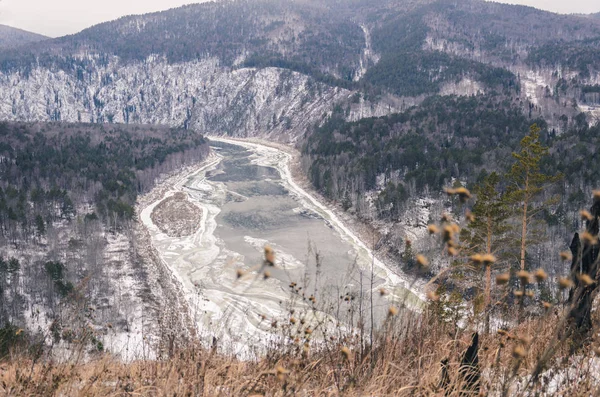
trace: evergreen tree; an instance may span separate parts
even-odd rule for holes
[[[505,196],[500,192],[499,187],[502,178],[495,172],[485,177],[481,183],[473,191],[476,196],[476,202],[472,209],[473,219],[468,226],[461,231],[464,252],[470,256],[484,253],[497,256],[504,245],[509,227],[507,223],[510,213]],[[485,307],[487,312],[491,303],[491,275],[493,263],[487,261],[485,265]]]
[[[41,236],[45,234],[46,230],[44,221],[41,215],[37,214],[39,215],[36,215],[35,220],[36,229],[39,236]]]
[[[519,254],[521,271],[525,269],[527,244],[529,236],[532,232],[530,226],[535,216],[546,209],[553,201],[552,199],[540,203],[536,200],[548,186],[562,178],[561,173],[554,176],[545,174],[540,169],[541,160],[549,154],[549,149],[540,142],[540,128],[535,124],[530,127],[530,133],[520,141],[521,151],[512,155],[516,160],[506,177],[509,183],[507,193],[508,202],[516,208],[520,221],[520,245]]]
[[[416,265],[415,255],[413,251],[412,244],[411,240],[406,240],[405,243],[405,248],[401,256],[401,258],[404,264],[407,269],[411,269],[415,267]]]

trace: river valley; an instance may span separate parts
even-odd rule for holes
[[[417,307],[421,294],[412,291],[408,280],[372,256],[368,248],[324,205],[293,182],[289,170],[290,155],[274,148],[252,143],[213,138],[211,144],[214,155],[196,173],[174,185],[166,194],[142,210],[140,218],[150,233],[153,246],[176,277],[187,298],[191,313],[202,341],[209,345],[215,338],[223,349],[240,356],[252,355],[282,337],[277,324],[288,323],[291,316],[320,325],[321,337],[333,329],[348,330],[358,322],[360,301],[366,302],[372,291],[377,322],[384,317],[389,306],[405,303]],[[190,204],[197,206],[200,220],[193,233],[186,235],[168,235],[154,222],[153,211],[160,203],[175,196],[182,197],[183,192]],[[276,252],[275,268],[264,268],[264,246],[270,246]],[[390,293],[380,297],[380,289]],[[371,268],[374,275],[371,282]]]

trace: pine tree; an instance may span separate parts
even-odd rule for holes
[[[415,255],[413,251],[412,244],[410,240],[406,240],[405,243],[405,248],[401,256],[402,261],[404,262],[405,266],[407,269],[411,269],[415,267],[416,265]]]
[[[549,149],[540,142],[540,128],[535,124],[530,127],[530,133],[522,139],[520,143],[521,149],[519,153],[512,153],[516,160],[507,176],[508,183],[507,196],[509,202],[516,208],[519,215],[521,229],[520,234],[520,269],[525,270],[526,254],[528,237],[531,232],[530,225],[535,216],[552,204],[552,200],[540,203],[535,201],[547,187],[561,179],[561,174],[553,176],[545,174],[540,170],[540,164],[543,158],[548,155]]]
[[[497,256],[504,245],[509,227],[507,223],[510,213],[505,196],[498,190],[502,178],[495,172],[484,178],[480,185],[476,186],[473,192],[477,198],[472,210],[473,220],[461,232],[461,237],[464,252],[470,256],[484,253]],[[491,282],[492,262],[485,262],[485,287],[484,292],[486,313],[491,303]]]
[[[42,216],[38,214],[35,218],[35,223],[38,236],[43,236],[45,233],[46,232],[45,223]]]

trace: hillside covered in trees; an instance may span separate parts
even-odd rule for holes
[[[278,67],[299,71],[331,84],[350,88],[389,91],[402,96],[437,93],[443,83],[468,77],[494,88],[515,86],[515,74],[506,70],[518,65],[561,67],[587,74],[600,30],[600,23],[591,18],[558,15],[527,7],[498,4],[476,0],[457,2],[443,0],[422,2],[377,0],[283,2],[267,0],[233,1],[204,3],[141,16],[130,16],[95,26],[76,34],[1,52],[0,61],[3,72],[19,70],[28,72],[39,66],[58,69],[82,76],[93,63],[78,54],[85,52],[100,59],[100,64],[109,62],[113,55],[125,63],[140,62],[154,55],[166,57],[170,63],[187,62],[212,57],[218,58],[223,66]]]
[[[67,331],[79,321],[110,323],[113,333],[131,332],[138,327],[134,312],[150,302],[150,297],[161,293],[157,290],[143,292],[153,280],[136,247],[134,231],[136,215],[135,205],[139,194],[149,192],[159,177],[203,160],[209,152],[207,141],[193,131],[156,126],[138,126],[49,123],[3,123],[0,127],[0,318],[2,332],[11,333],[13,329],[24,328],[43,343],[67,343],[78,336]],[[96,349],[104,349],[99,338],[90,341]],[[123,283],[131,283],[132,289],[126,292],[120,291]],[[90,307],[103,307],[93,316]]]
[[[404,111],[434,95],[483,95],[515,104],[532,120],[541,117],[559,134],[574,126],[577,115],[584,112],[590,124],[600,119],[600,97],[594,88],[600,83],[595,50],[600,32],[600,21],[587,16],[560,15],[528,7],[500,4],[479,0],[459,1],[433,1],[343,0],[285,2],[270,0],[205,2],[145,15],[128,16],[94,26],[76,34],[0,51],[0,119],[18,121],[54,121],[116,123],[158,123],[239,137],[256,136],[298,142],[315,123],[323,123],[338,104],[344,109],[346,122]]]
[[[433,97],[405,112],[379,118],[362,119],[356,122],[345,122],[342,114],[336,113],[308,138],[303,153],[310,163],[309,174],[316,187],[324,191],[330,198],[339,199],[355,193],[358,198],[366,191],[376,189],[379,175],[384,177],[382,184],[403,182],[399,189],[405,190],[404,198],[424,193],[440,191],[454,179],[459,179],[474,182],[482,170],[502,168],[504,161],[516,147],[523,131],[526,131],[531,122],[522,112],[518,105],[494,96],[473,96],[469,97]]]
[[[45,36],[30,32],[4,25],[0,25],[0,48],[4,49],[8,48],[12,48],[32,43],[40,42],[49,38]]]
[[[23,237],[28,237],[35,224],[44,231],[44,224],[63,219],[69,220],[78,215],[76,209],[92,203],[91,211],[80,215],[95,219],[101,218],[107,222],[132,219],[137,195],[148,190],[161,173],[168,172],[193,159],[202,158],[207,152],[207,142],[191,131],[155,127],[137,126],[133,127],[74,124],[29,124],[1,123],[0,130],[2,141],[0,145],[2,184],[0,195],[0,229],[3,235],[14,234],[23,228]]]

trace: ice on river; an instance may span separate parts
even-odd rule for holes
[[[418,302],[419,296],[409,290],[407,282],[381,262],[372,258],[367,247],[324,206],[293,182],[288,165],[290,158],[287,153],[261,145],[220,140],[222,146],[213,160],[187,180],[177,184],[160,199],[142,210],[141,219],[150,232],[153,246],[178,279],[187,297],[192,316],[205,343],[210,345],[215,337],[220,347],[239,356],[253,356],[279,337],[273,326],[275,322],[287,321],[292,310],[307,317],[333,322],[324,303],[315,311],[307,295],[314,295],[324,300],[328,299],[333,306],[341,293],[350,288],[356,288],[360,272],[366,272],[374,265],[377,288],[383,287],[397,293],[383,300],[409,296],[408,302]],[[177,192],[185,192],[191,201],[202,209],[202,218],[195,233],[185,237],[170,237],[163,233],[152,222],[150,215],[159,202]],[[277,268],[270,269],[271,277],[264,279],[263,255],[264,245],[270,245],[277,254]],[[294,293],[289,289],[292,281],[304,287],[302,293]],[[244,276],[237,278],[237,270],[242,270]],[[379,306],[390,305],[382,301]]]

